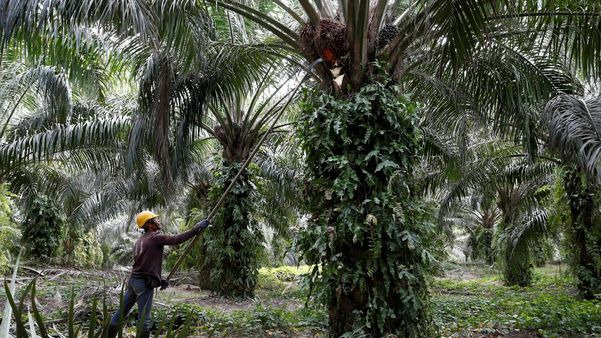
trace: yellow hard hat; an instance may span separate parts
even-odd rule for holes
[[[141,228],[142,228],[147,221],[158,216],[159,215],[152,213],[154,212],[146,211],[141,211],[136,217],[136,222],[138,227]]]

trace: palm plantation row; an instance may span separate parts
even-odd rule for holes
[[[601,112],[595,93],[600,71],[601,7],[597,1],[473,1],[469,0],[393,1],[111,1],[15,1],[0,2],[0,110],[2,118],[0,160],[2,180],[23,206],[22,241],[39,241],[41,245],[25,246],[31,256],[55,256],[59,247],[69,256],[81,235],[105,222],[144,208],[159,208],[190,225],[206,214],[265,132],[273,132],[253,162],[245,171],[214,221],[215,228],[205,234],[184,265],[201,270],[200,285],[227,296],[252,296],[265,250],[264,226],[274,230],[273,247],[294,237],[294,248],[304,262],[315,267],[307,278],[314,296],[328,307],[330,336],[361,331],[369,335],[430,336],[432,331],[427,282],[440,256],[440,242],[446,229],[468,223],[475,258],[498,263],[507,284],[529,285],[536,253],[561,231],[571,249],[569,257],[582,297],[593,298],[601,286],[598,176]],[[53,224],[56,234],[39,234],[38,222]],[[271,131],[267,129],[282,108],[287,112]],[[305,88],[300,95],[293,89],[299,84]]]

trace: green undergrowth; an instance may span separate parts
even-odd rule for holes
[[[601,335],[601,302],[578,300],[573,278],[566,274],[566,269],[552,266],[536,269],[533,286],[524,288],[503,286],[501,277],[490,268],[476,265],[448,264],[443,267],[448,277],[433,279],[430,284],[431,300],[431,311],[440,336],[470,336],[515,334],[517,330],[547,337],[584,337]],[[195,293],[186,290],[186,302],[179,298],[166,298],[164,294],[153,310],[154,321],[163,334],[169,324],[173,330],[189,326],[189,335],[212,336],[275,337],[280,336],[300,337],[327,336],[327,309],[310,301],[305,306],[308,289],[300,284],[310,267],[292,267],[262,268],[259,273],[256,296],[252,299],[236,301],[213,297],[201,304],[194,300]],[[59,296],[67,303],[72,289],[77,298],[93,283],[98,287],[103,285],[101,279],[95,281],[92,272],[75,277],[71,276],[50,281],[39,280],[37,298],[45,308]],[[54,320],[66,317],[67,305],[42,314],[45,320]],[[130,334],[135,331],[136,312],[128,317],[126,331]],[[84,333],[89,321],[89,314],[78,317],[76,325],[81,326]],[[116,299],[109,299],[109,312],[116,308]],[[196,294],[203,299],[208,295],[205,290]],[[56,323],[57,329],[65,329],[65,323]],[[20,296],[24,291],[23,287],[16,293]]]
[[[536,270],[533,286],[523,288],[502,286],[501,278],[497,276],[480,278],[468,281],[462,281],[447,279],[437,279],[432,284],[432,305],[435,320],[443,336],[460,333],[466,334],[473,331],[483,334],[505,334],[514,330],[537,332],[543,336],[556,337],[566,337],[601,334],[601,302],[578,300],[573,278],[565,274],[552,274],[550,268]]]
[[[457,263],[445,261],[445,262],[440,263],[439,275],[438,273],[436,277],[441,277],[446,276],[450,278],[457,279],[466,279],[494,277],[498,275],[498,272],[493,268],[489,266],[485,265],[481,263]]]
[[[170,318],[176,317],[175,326],[190,323],[196,333],[221,336],[238,335],[246,336],[250,335],[255,336],[269,335],[279,333],[289,335],[297,333],[316,333],[324,331],[327,320],[326,313],[321,309],[310,307],[290,310],[257,304],[251,308],[243,310],[237,310],[227,313],[207,307],[203,307],[193,304],[178,304],[167,308],[159,308],[153,311],[153,316],[156,322],[162,322]]]
[[[161,322],[169,318],[176,317],[175,326],[182,325],[188,322],[192,325],[194,333],[221,336],[279,336],[300,335],[307,336],[322,335],[326,333],[327,313],[323,307],[313,305],[309,302],[305,305],[308,290],[300,284],[303,275],[309,272],[309,266],[291,267],[284,266],[273,268],[260,268],[256,293],[252,306],[244,310],[222,311],[210,307],[193,304],[180,303],[153,309],[153,317],[156,322]],[[280,305],[268,305],[273,302]]]
[[[273,268],[261,268],[259,271],[258,287],[256,292],[258,298],[281,298],[302,300],[304,302],[308,293],[308,289],[301,284],[302,280],[302,277],[310,272],[310,267],[306,265],[295,267],[285,266]]]

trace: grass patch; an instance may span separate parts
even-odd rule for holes
[[[192,324],[193,333],[212,336],[273,336],[318,335],[327,333],[327,310],[320,306],[304,306],[308,291],[302,284],[302,277],[310,271],[308,266],[292,267],[285,266],[273,268],[264,268],[260,269],[255,301],[253,306],[247,309],[228,312],[218,310],[214,308],[193,304],[181,303],[153,309],[154,320],[158,323],[167,323],[175,316],[174,329],[188,322]],[[295,304],[291,309],[287,308],[287,304]],[[281,304],[282,306],[269,305],[270,303]]]
[[[601,334],[601,302],[578,300],[572,278],[564,274],[552,274],[553,268],[545,268],[536,270],[533,286],[524,288],[503,286],[499,277],[488,277],[465,281],[446,279],[434,280],[432,287],[432,306],[436,323],[440,330],[441,335],[446,336],[456,333],[466,333],[470,331],[477,331],[481,333],[498,333],[502,334],[514,329],[538,332],[545,336]]]
[[[192,304],[178,304],[174,306],[155,310],[153,315],[157,323],[167,323],[175,316],[174,329],[188,322],[192,324],[194,333],[223,336],[233,335],[242,336],[261,336],[279,333],[289,335],[301,332],[305,333],[309,332],[314,333],[325,332],[327,320],[325,311],[318,308],[299,308],[295,310],[289,310],[267,306],[259,303],[254,308],[246,310],[237,310],[230,313],[226,313],[213,309]]]
[[[258,297],[263,299],[270,298],[279,298],[303,300],[307,299],[308,291],[303,285],[302,282],[302,277],[310,272],[310,267],[306,265],[295,267],[285,266],[273,268],[261,268],[259,271],[259,275],[256,293]]]

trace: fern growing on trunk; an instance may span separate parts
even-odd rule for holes
[[[261,259],[265,255],[263,246],[264,238],[257,221],[252,215],[255,207],[255,188],[252,180],[254,167],[245,170],[226,199],[221,210],[215,217],[213,230],[205,232],[202,241],[199,266],[201,271],[200,284],[224,296],[233,297],[252,297],[256,286]],[[240,163],[228,163],[224,161],[223,167],[219,174],[217,186],[210,192],[209,200],[217,200],[223,191],[230,183],[240,168]]]
[[[574,169],[567,171],[564,178],[564,185],[571,214],[571,220],[567,233],[570,243],[568,260],[573,271],[578,280],[577,284],[580,295],[586,299],[594,299],[597,294],[601,293],[601,230],[599,226],[601,219],[601,213],[599,212],[600,198],[598,185]]]
[[[390,333],[409,337],[430,336],[430,321],[426,275],[432,256],[428,249],[434,230],[433,224],[424,221],[423,204],[415,194],[413,174],[422,142],[417,122],[417,105],[406,98],[397,94],[398,87],[390,86],[387,78],[372,78],[369,83],[347,98],[339,99],[326,94],[309,94],[303,103],[299,133],[306,156],[307,192],[311,217],[298,243],[307,263],[315,264],[309,283],[319,299],[328,306],[330,336],[337,337],[349,332],[380,336]]]

